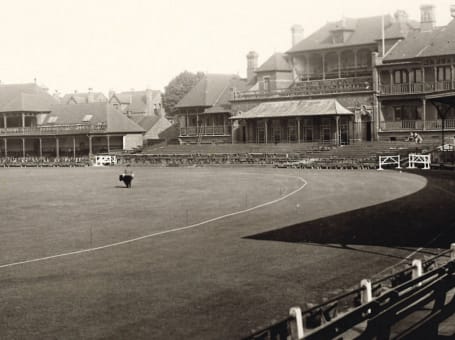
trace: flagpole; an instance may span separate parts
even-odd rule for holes
[[[384,18],[384,14],[382,14],[381,19],[381,27],[382,43],[382,57],[384,57],[385,53],[385,37]]]

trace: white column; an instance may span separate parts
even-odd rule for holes
[[[58,159],[60,155],[59,152],[59,139],[60,138],[56,137],[56,158]]]
[[[335,143],[337,147],[340,143],[339,132],[339,116],[335,116],[336,127],[336,131],[335,135],[336,143]]]
[[[76,138],[77,137],[73,136],[73,158],[76,158]]]
[[[265,120],[265,130],[264,132],[265,144],[269,143],[268,142],[268,123],[266,118]]]

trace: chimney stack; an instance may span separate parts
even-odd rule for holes
[[[292,37],[292,47],[299,43],[304,37],[304,30],[302,26],[297,24],[291,27]]]
[[[433,30],[435,22],[435,15],[434,10],[435,6],[430,4],[425,4],[427,5],[422,5],[420,6],[421,16],[421,31],[424,32],[428,32]]]
[[[145,93],[146,111],[146,115],[156,114],[157,113],[153,104],[153,92],[150,88],[146,88]]]
[[[93,103],[94,101],[94,96],[93,89],[91,88],[88,89],[87,102],[89,103]]]
[[[404,23],[408,22],[408,15],[406,11],[402,10],[397,10],[394,15],[396,22],[400,23]]]
[[[254,78],[255,72],[258,67],[258,54],[254,51],[250,51],[247,55],[247,81],[249,82]]]

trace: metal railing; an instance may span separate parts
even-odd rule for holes
[[[55,125],[45,125],[33,127],[16,127],[0,128],[0,136],[29,136],[52,135],[61,135],[76,134],[98,132],[106,130],[106,123],[100,123],[98,124],[77,124]]]
[[[379,91],[381,95],[392,95],[413,94],[431,92],[446,91],[455,89],[455,81],[446,80],[444,81],[420,82],[414,83],[408,83],[394,84],[390,85],[382,84],[379,87]]]
[[[322,80],[298,81],[290,88],[267,91],[254,91],[234,92],[233,100],[243,100],[267,98],[280,97],[297,97],[315,95],[319,95],[343,93],[359,92],[372,91],[372,77],[368,76],[363,77],[349,78],[328,79]]]
[[[433,326],[443,321],[455,312],[455,298],[447,299],[449,293],[455,286],[455,242],[450,249],[436,255],[425,261],[413,260],[412,265],[400,271],[375,281],[362,280],[359,288],[347,292],[302,312],[298,307],[291,308],[288,317],[268,327],[254,332],[244,340],[313,339],[354,338],[374,338],[387,339],[391,338],[391,330],[394,325],[416,312],[421,312],[426,305],[427,314],[414,318],[414,324],[406,331],[410,338],[424,332],[437,332],[438,328]],[[442,258],[451,256],[445,264],[438,265]],[[342,302],[349,298],[353,299],[350,306]]]
[[[442,129],[443,123],[442,125],[442,120],[403,120],[399,121],[384,121],[380,122],[380,127],[382,131],[401,131],[428,130],[438,130]],[[455,129],[455,119],[444,119],[444,129]]]
[[[222,135],[223,136],[230,135],[231,133],[231,127],[228,125],[222,126],[224,125],[217,125],[213,126],[209,126],[189,127],[181,127],[180,130],[180,136],[197,136],[201,135],[206,136],[218,136]]]

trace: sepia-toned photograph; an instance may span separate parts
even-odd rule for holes
[[[410,340],[455,339],[455,0],[385,0],[379,1],[341,0],[226,1],[212,0],[15,0],[0,3],[0,326],[0,340],[113,339],[258,340],[395,339]]]

